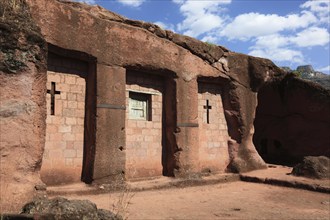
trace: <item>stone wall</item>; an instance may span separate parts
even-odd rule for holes
[[[85,100],[86,88],[86,78],[88,71],[88,64],[78,60],[58,56],[50,53],[48,57],[47,86],[47,92],[46,99],[47,103],[46,136],[45,149],[41,173],[42,180],[48,185],[60,183],[79,181],[81,177],[84,139]],[[52,96],[55,98],[52,105]],[[50,93],[56,93],[53,95]]]
[[[143,74],[136,72],[128,72],[126,79],[126,136],[126,178],[135,178],[161,176],[163,171],[162,165],[163,139],[163,94],[164,88],[163,81],[160,77],[156,77],[151,75]],[[138,110],[134,109],[138,106]],[[135,115],[133,111],[137,111]]]
[[[228,146],[228,132],[227,123],[225,118],[224,111],[221,94],[221,85],[217,84],[207,83],[203,82],[199,82],[198,89],[198,106],[199,128],[199,162],[202,172],[224,172],[226,168],[229,163]]]

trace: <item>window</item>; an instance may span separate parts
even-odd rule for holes
[[[129,119],[135,119],[142,120],[151,121],[151,110],[150,112],[151,106],[151,95],[149,94],[139,93],[133,92],[129,92]]]

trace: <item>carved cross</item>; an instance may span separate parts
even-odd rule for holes
[[[60,91],[56,91],[56,86],[55,82],[51,82],[51,89],[49,90],[47,90],[47,94],[48,92],[51,96],[51,115],[54,115],[55,113],[55,95],[57,94],[61,94],[61,92]]]
[[[209,110],[212,109],[212,106],[209,105],[209,100],[206,100],[206,105],[202,106],[204,107],[205,110],[206,108],[207,113],[206,111],[207,115],[207,124],[211,123],[210,122],[209,117]]]

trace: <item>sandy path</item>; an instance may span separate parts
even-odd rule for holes
[[[259,184],[242,182],[234,182],[225,184],[211,185],[197,187],[179,188],[131,193],[120,193],[84,196],[68,196],[68,198],[75,199],[88,199],[94,202],[100,208],[113,210],[113,205],[118,206],[118,201],[123,198],[122,206],[129,205],[124,211],[125,215],[130,219],[228,219],[300,219],[330,219],[330,195],[327,194],[289,188]],[[127,197],[134,195],[128,204],[127,199]]]

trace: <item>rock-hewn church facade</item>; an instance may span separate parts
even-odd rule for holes
[[[47,81],[47,112],[45,150],[41,172],[41,177],[44,182],[51,184],[82,180],[88,182],[104,178],[116,178],[123,175],[125,179],[153,177],[164,175],[168,176],[185,175],[191,173],[214,173],[225,172],[230,162],[228,143],[230,136],[225,115],[231,97],[227,97],[229,77],[225,74],[228,67],[225,49],[206,44],[203,49],[215,50],[214,66],[173,42],[166,37],[178,38],[183,37],[173,33],[164,31],[154,25],[141,22],[131,25],[129,21],[96,7],[84,6],[79,4],[43,1],[43,4],[32,4],[33,13],[48,44]],[[196,41],[194,45],[199,46],[204,43]],[[165,36],[158,36],[156,30]],[[48,18],[43,18],[44,13]]]
[[[6,45],[6,57],[14,57],[18,54],[29,55],[24,68],[6,63],[1,69],[1,180],[1,186],[8,185],[7,190],[1,190],[1,197],[12,199],[8,206],[26,201],[36,192],[34,186],[40,184],[40,179],[48,185],[82,181],[89,183],[96,181],[127,180],[162,176],[185,177],[228,172],[243,172],[267,167],[253,143],[254,125],[257,103],[257,93],[262,86],[273,81],[280,81],[287,75],[269,60],[232,52],[221,46],[212,45],[162,29],[153,24],[127,19],[99,7],[61,0],[26,0],[27,4],[23,7],[25,27],[17,25],[14,18],[11,28],[7,25],[0,26],[2,38],[11,38],[13,43]],[[257,143],[264,139],[264,134],[259,132]],[[18,188],[22,189],[22,193],[12,193]]]
[[[82,180],[88,183],[102,178],[111,179],[121,177],[128,179],[145,178],[161,176],[185,176],[194,173],[221,173],[230,170],[238,171],[266,167],[252,144],[253,117],[242,115],[255,113],[256,94],[251,88],[249,76],[241,77],[241,69],[232,67],[238,57],[244,61],[238,65],[246,70],[251,64],[251,59],[268,64],[261,74],[272,75],[276,67],[266,60],[259,59],[233,53],[222,47],[203,43],[194,39],[163,30],[156,25],[126,19],[101,8],[62,1],[46,1],[29,1],[32,14],[48,44],[47,76],[46,91],[47,110],[45,148],[41,170],[41,179],[48,184],[55,184]],[[245,154],[252,159],[248,162],[241,163],[237,153],[239,147],[249,149]],[[242,95],[250,108],[244,110],[238,105],[239,89],[246,93]]]

